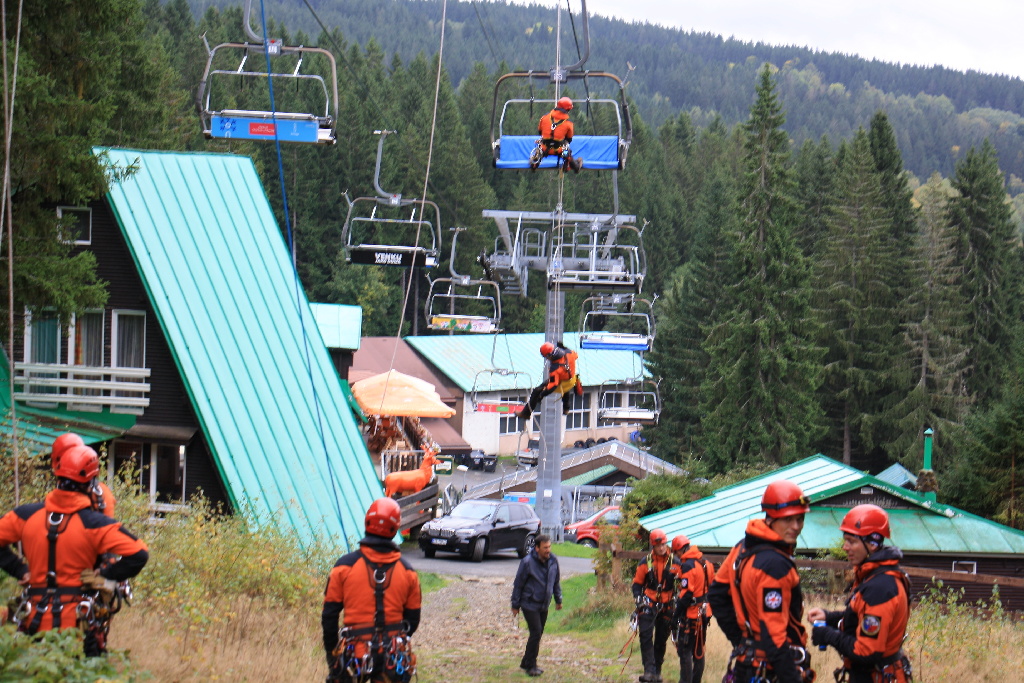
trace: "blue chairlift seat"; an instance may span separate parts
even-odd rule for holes
[[[570,146],[574,157],[583,158],[583,170],[618,170],[621,166],[619,155],[620,138],[614,135],[600,136],[575,135]],[[500,169],[529,169],[530,165],[529,159],[531,153],[537,145],[538,135],[501,135],[494,165]],[[558,156],[546,156],[538,168],[547,169],[557,168]]]

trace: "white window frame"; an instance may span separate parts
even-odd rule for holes
[[[498,431],[500,436],[515,435],[523,430],[523,420],[517,412],[513,414],[505,414],[499,415],[499,426]],[[501,394],[499,398],[499,402],[504,403],[524,403],[527,399],[526,394]],[[505,431],[512,428],[515,431]]]
[[[32,312],[26,308],[25,315],[24,337],[23,358],[23,362],[28,363],[34,363],[40,361],[31,357],[33,335]],[[54,362],[59,364],[61,360],[59,356],[60,350],[60,344],[61,328],[59,324],[57,326],[57,343],[58,357]]]
[[[67,351],[68,365],[78,365],[75,361],[75,350],[78,334],[78,324],[79,316],[75,313],[71,319],[68,332],[68,344]],[[99,314],[101,317],[101,332],[100,343],[102,351],[105,351],[106,347],[105,313],[104,309],[86,309],[85,314]],[[105,353],[102,352],[103,358],[99,367],[103,367],[106,360]]]
[[[953,561],[951,571],[955,573],[972,574],[972,575],[977,574],[977,561],[966,561],[962,560],[960,561]]]
[[[123,317],[142,317],[143,321],[142,346],[142,365],[139,367],[146,367],[146,346],[145,342],[147,325],[146,315],[146,311],[133,309],[114,309],[112,312],[111,345],[111,355],[110,359],[111,367],[124,367],[117,364],[118,352],[118,327],[119,319]]]
[[[592,420],[591,392],[585,392],[582,396],[573,393],[572,404],[569,411],[565,416],[564,423],[566,431],[576,431],[590,429]],[[579,426],[575,426],[577,421],[581,423]]]
[[[68,243],[72,243],[76,245],[91,245],[92,225],[92,211],[91,207],[75,206],[66,205],[68,206],[58,206],[56,210],[58,218],[63,218],[65,212],[85,213],[87,218],[85,229],[79,232],[79,235],[86,234],[84,239],[76,239],[73,241],[67,240]]]

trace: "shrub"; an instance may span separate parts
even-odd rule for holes
[[[78,629],[45,632],[36,637],[29,637],[17,632],[13,624],[0,625],[0,683],[14,682],[51,683],[91,683],[97,681],[115,682],[136,680],[136,675],[131,670],[127,661],[121,654],[113,652],[103,657],[88,658],[83,655],[82,636]]]

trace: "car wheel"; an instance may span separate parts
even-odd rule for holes
[[[598,546],[597,542],[592,539],[589,538],[579,541],[580,545],[590,548],[597,548]]]
[[[524,538],[520,548],[517,549],[517,554],[519,558],[524,558],[531,550],[534,546],[535,540],[535,536],[532,534],[527,534]]]
[[[436,554],[436,550],[432,548],[427,548],[423,550],[424,557],[429,558],[434,558]]]
[[[476,540],[471,553],[471,559],[475,562],[481,562],[484,558],[486,547],[486,540],[483,536],[476,539]]]

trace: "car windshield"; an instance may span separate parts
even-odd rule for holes
[[[469,501],[458,504],[449,514],[453,517],[458,517],[482,520],[489,518],[495,508],[495,505],[473,501]]]
[[[614,511],[603,509],[592,516],[586,519],[585,522],[591,524],[596,524],[599,519],[604,515]]]

